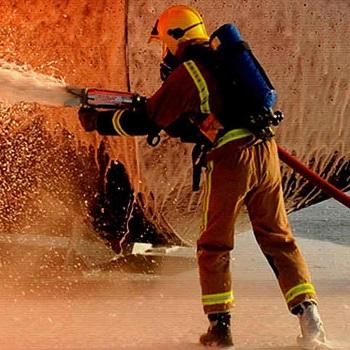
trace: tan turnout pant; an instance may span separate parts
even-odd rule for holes
[[[220,312],[230,309],[234,302],[230,266],[230,252],[234,247],[234,224],[243,203],[247,206],[255,237],[263,253],[267,259],[277,278],[289,309],[306,299],[316,299],[315,291],[310,279],[308,268],[292,234],[285,208],[281,182],[280,166],[276,144],[274,140],[248,146],[249,137],[228,143],[219,148],[212,150],[208,156],[207,182],[204,203],[204,212],[200,238],[197,243],[197,254],[202,292],[202,301],[205,313]]]

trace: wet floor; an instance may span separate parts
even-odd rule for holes
[[[169,258],[155,274],[143,274],[115,271],[92,270],[85,272],[58,272],[50,277],[30,278],[5,276],[0,291],[0,349],[5,350],[102,350],[123,349],[186,350],[201,349],[197,342],[199,335],[207,328],[207,322],[201,310],[199,285],[194,261],[182,261]],[[257,247],[251,233],[238,236],[233,263],[235,290],[237,304],[233,314],[233,335],[237,350],[278,349],[290,350],[294,349],[298,328],[297,320],[288,313],[281,294],[271,271]],[[328,240],[316,240],[300,237],[299,242],[310,265],[320,299],[320,307],[330,340],[340,348],[350,350],[350,257],[348,245],[332,243]],[[306,208],[302,215],[309,215]]]

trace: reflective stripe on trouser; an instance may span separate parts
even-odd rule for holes
[[[234,301],[233,291],[228,291],[228,292],[212,294],[202,295],[202,304],[205,306],[209,306],[221,304],[232,304]]]
[[[232,284],[230,268],[230,252],[234,246],[234,225],[242,205],[246,204],[256,239],[262,251],[273,269],[289,308],[306,299],[316,299],[315,291],[311,283],[308,268],[292,234],[285,209],[281,183],[280,166],[275,141],[271,140],[251,147],[245,148],[248,138],[231,142],[213,151],[208,154],[208,168],[206,189],[204,201],[204,212],[200,238],[197,243],[197,254],[202,292],[203,296],[225,293],[232,290]],[[233,300],[229,302],[218,302],[210,305],[203,303],[204,311],[208,313],[229,310],[233,304]]]

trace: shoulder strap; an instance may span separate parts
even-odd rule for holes
[[[200,180],[201,176],[202,168],[205,168],[207,163],[207,152],[208,152],[210,148],[208,145],[202,144],[196,144],[193,149],[192,152],[193,177],[192,186],[192,190],[197,192],[200,188]]]

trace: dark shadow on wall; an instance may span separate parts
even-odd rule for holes
[[[282,176],[282,180],[287,208],[289,213],[302,209],[321,202],[330,198],[330,196],[320,190],[314,185],[306,180],[301,175],[290,169],[284,163],[281,168]],[[339,156],[336,151],[322,169],[320,168],[320,164],[323,164],[322,159],[311,158],[308,165],[309,168],[314,170],[320,176],[339,189],[348,188],[349,190],[350,178],[350,160]]]
[[[316,240],[326,241],[341,245],[350,246],[350,225],[349,208],[333,199],[310,183],[300,175],[287,169],[284,164],[282,171],[283,186],[285,190],[285,199],[288,204],[289,218],[296,236]],[[308,166],[323,178],[328,180],[331,184],[340,189],[345,188],[349,188],[350,178],[350,160],[343,157],[339,158],[337,151],[332,156],[326,166],[321,169],[320,164],[323,164],[322,159],[311,158]]]
[[[173,232],[167,231],[160,231],[151,221],[146,218],[142,204],[142,193],[135,193],[132,187],[129,177],[123,164],[118,161],[110,161],[106,148],[102,141],[98,150],[98,157],[99,169],[97,189],[97,196],[91,204],[90,213],[93,220],[93,226],[102,238],[109,242],[116,253],[123,253],[123,249],[127,247],[130,242],[134,242],[151,243],[155,245],[183,244],[180,240]]]

